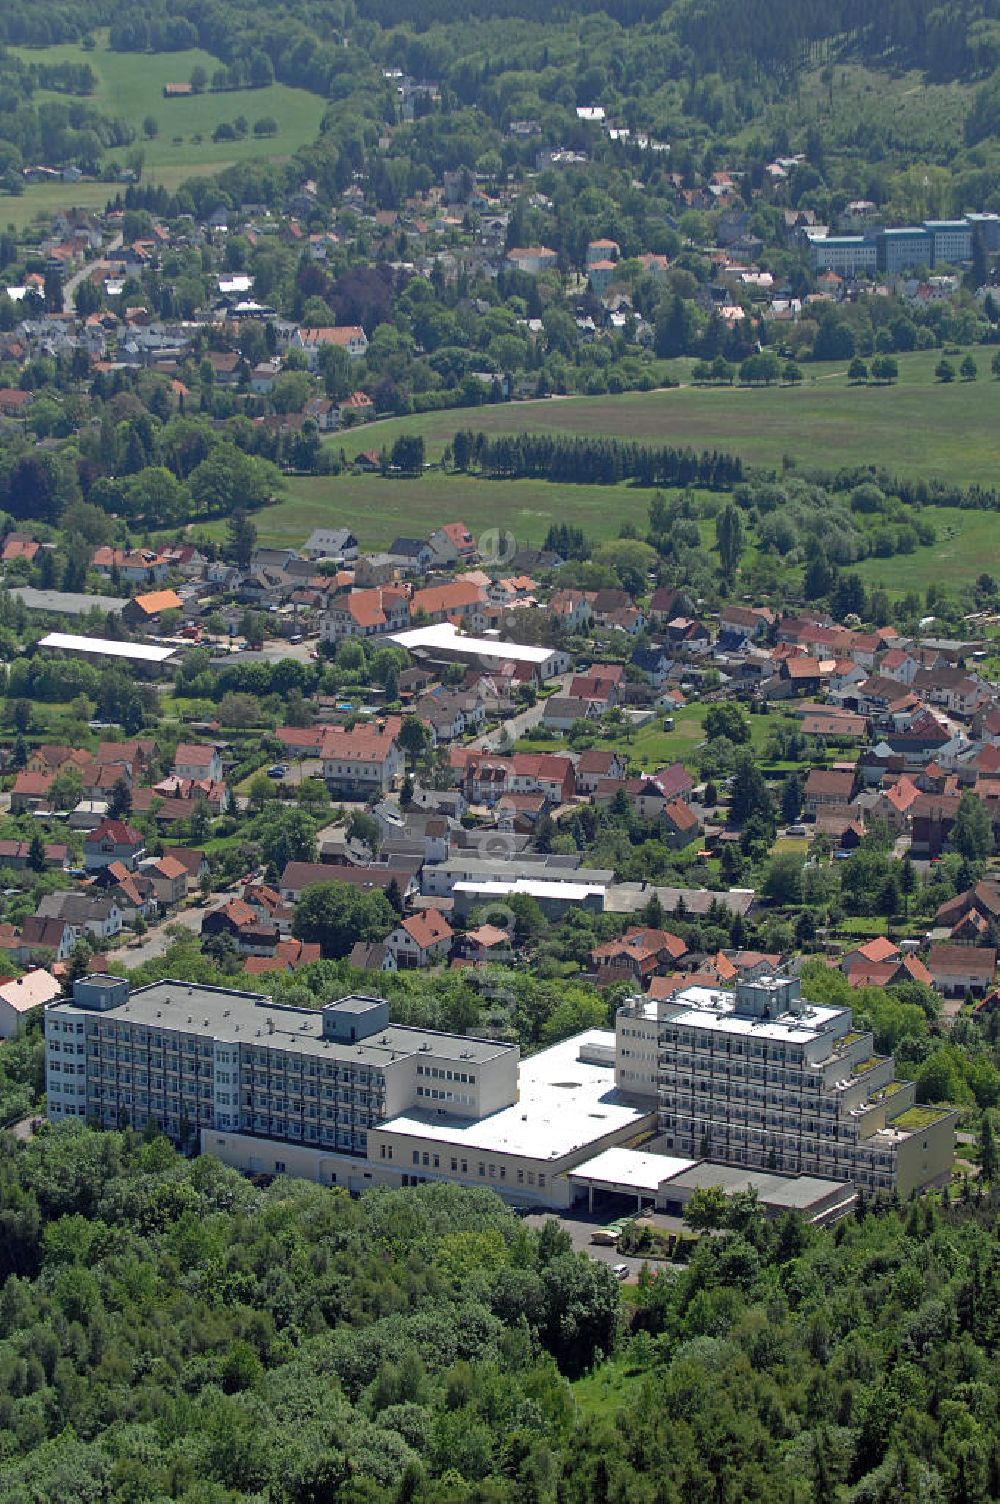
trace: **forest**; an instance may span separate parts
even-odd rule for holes
[[[284,1179],[259,1187],[209,1158],[183,1160],[163,1140],[64,1126],[23,1147],[4,1138],[0,1158],[0,1493],[6,1504],[382,1504],[585,1504],[690,1504],[691,1500],[806,1504],[967,1504],[996,1497],[999,1480],[997,1348],[1000,1340],[1000,1260],[992,1236],[996,1195],[983,1187],[876,1213],[864,1207],[832,1230],[814,1230],[792,1214],[769,1223],[751,1194],[722,1203],[705,1192],[690,1219],[705,1233],[682,1264],[643,1267],[637,1285],[620,1288],[608,1267],[573,1253],[557,1222],[527,1225],[490,1191],[435,1184],[351,1200],[342,1192]]]

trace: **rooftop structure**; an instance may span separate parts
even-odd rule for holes
[[[175,659],[177,649],[60,632],[51,632],[39,641],[38,646],[90,656],[101,656],[114,657],[152,665],[159,665]]]
[[[531,666],[543,680],[569,668],[569,657],[559,650],[527,644],[521,644],[488,637],[477,637],[463,634],[449,621],[390,634],[387,640],[414,653],[428,656],[476,661],[487,667],[496,668],[507,662]]]

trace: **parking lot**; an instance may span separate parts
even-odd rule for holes
[[[621,1213],[609,1211],[602,1215],[560,1215],[556,1213],[532,1212],[523,1219],[530,1225],[539,1228],[551,1217],[555,1217],[570,1236],[574,1251],[583,1252],[593,1259],[613,1267],[619,1264],[627,1264],[630,1271],[627,1283],[634,1283],[643,1262],[649,1263],[651,1269],[666,1267],[666,1262],[642,1256],[627,1256],[619,1252],[617,1247],[593,1243],[591,1239],[594,1232],[605,1226]],[[663,1229],[676,1232],[689,1231],[681,1219],[657,1213],[649,1213],[650,1220]]]

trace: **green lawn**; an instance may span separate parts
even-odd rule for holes
[[[928,507],[920,515],[935,527],[937,538],[933,546],[917,549],[912,555],[897,555],[887,559],[870,558],[856,567],[867,586],[881,586],[892,594],[902,594],[912,590],[922,593],[930,583],[956,587],[970,582],[983,572],[995,573],[1000,542],[1000,518],[996,513],[971,511],[947,507]]]
[[[173,188],[190,175],[217,170],[246,159],[287,157],[317,137],[325,104],[317,95],[281,84],[260,89],[168,99],[162,93],[167,82],[188,82],[193,68],[201,65],[209,76],[221,66],[219,59],[199,49],[159,54],[115,53],[106,49],[106,34],[100,33],[98,46],[91,52],[70,44],[41,49],[19,48],[10,49],[27,61],[88,63],[100,80],[88,102],[103,114],[128,119],[138,134],[131,150],[141,145],[145,155],[144,179]],[[0,221],[25,226],[37,212],[72,206],[101,207],[116,190],[113,184],[83,183],[29,186],[21,197],[0,201]],[[252,129],[246,140],[212,142],[211,133],[219,123],[232,121],[243,114]],[[266,115],[275,118],[279,128],[275,136],[258,139],[252,136],[253,122]],[[158,133],[151,141],[143,137],[142,123],[147,115],[157,120]],[[39,90],[36,100],[67,100],[64,95]],[[126,149],[107,154],[124,165]]]
[[[622,730],[610,738],[597,734],[594,745],[603,750],[619,750],[638,768],[650,773],[679,760],[692,769],[696,768],[698,760],[697,752],[704,740],[703,725],[709,706],[701,703],[693,703],[673,712],[674,730],[663,730],[664,715],[658,714],[650,723],[628,735]],[[795,727],[795,717],[775,713],[768,716],[750,716],[751,746],[759,757],[769,737],[780,728]],[[517,745],[519,751],[563,751],[570,745],[561,735],[542,738],[522,738]]]
[[[1000,384],[990,377],[991,350],[983,346],[972,351],[980,369],[978,381],[941,386],[932,376],[941,352],[916,352],[899,358],[900,381],[890,387],[848,387],[845,364],[805,365],[802,387],[700,389],[692,387],[601,397],[561,398],[434,413],[381,421],[365,429],[365,447],[380,448],[401,433],[423,433],[431,460],[437,458],[458,428],[497,432],[555,432],[605,435],[736,452],[750,463],[779,469],[786,456],[800,466],[883,465],[903,475],[994,484],[1000,464]],[[679,363],[677,374],[684,381],[686,367]],[[339,435],[332,441],[340,447],[346,436]]]

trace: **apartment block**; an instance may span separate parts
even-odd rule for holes
[[[699,985],[686,988],[666,1001],[632,1000],[619,1011],[616,1023],[616,1077],[622,1089],[648,1093],[652,1029],[656,1027],[658,1124],[665,1152],[735,1165],[849,1180],[869,1194],[906,1196],[916,1189],[946,1180],[953,1159],[955,1113],[916,1105],[914,1083],[895,1079],[893,1058],[875,1053],[872,1033],[854,1028],[851,1009],[819,1006],[802,999],[799,978],[766,976],[737,983],[735,994]]]
[[[847,279],[874,276],[877,268],[877,248],[875,239],[869,235],[808,236],[811,267],[815,273],[830,270]]]
[[[94,974],[76,981],[72,1000],[50,1005],[45,1016],[48,1115],[55,1122],[75,1116],[105,1127],[157,1125],[174,1142],[194,1146],[205,1129],[316,1147],[338,1155],[366,1156],[369,1132],[385,1120],[414,1109],[457,1122],[475,1120],[512,1104],[517,1098],[517,1046],[391,1024],[385,1000],[351,995],[314,1010],[285,1007],[257,994],[166,980],[132,991],[122,979]]]

